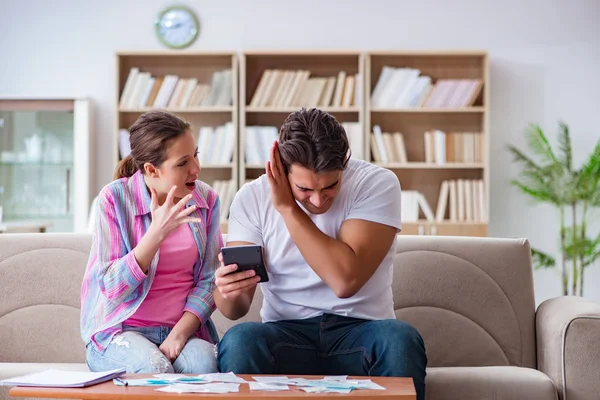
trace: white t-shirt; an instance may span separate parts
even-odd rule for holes
[[[263,322],[283,320],[311,318],[325,313],[374,320],[395,318],[391,285],[392,279],[393,258],[396,252],[395,240],[378,269],[360,290],[350,298],[340,299],[334,293],[307,264],[291,237],[282,217],[271,203],[270,188],[267,177],[263,176],[243,186],[236,196],[231,206],[228,227],[227,242],[242,241],[264,246],[269,282],[260,284],[264,296],[261,314]],[[392,226],[401,230],[401,192],[399,180],[393,172],[360,160],[351,159],[343,173],[340,191],[329,210],[319,216],[307,213],[318,228],[330,237],[336,238],[343,221],[350,219],[362,219]]]

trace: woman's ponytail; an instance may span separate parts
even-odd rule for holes
[[[121,160],[115,170],[114,179],[119,179],[125,177],[130,177],[134,175],[137,171],[134,159],[130,154]]]

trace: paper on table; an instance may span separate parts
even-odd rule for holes
[[[99,372],[67,371],[52,369],[41,372],[21,376],[0,381],[0,386],[17,386],[40,387],[85,387],[111,380],[125,373],[125,368]]]
[[[323,380],[328,381],[346,381],[348,377],[348,375],[344,375],[342,376],[325,376]]]
[[[330,388],[323,386],[313,386],[311,387],[300,387],[300,389],[308,393],[336,393],[349,394],[352,390],[353,389],[335,388]]]
[[[252,377],[255,381],[259,382],[264,383],[282,383],[287,384],[291,381],[290,380],[287,376],[254,376]]]
[[[205,379],[210,382],[238,383],[248,383],[244,379],[237,376],[232,372],[227,373],[212,373],[208,374],[198,375],[199,378]]]
[[[178,383],[172,385],[157,389],[157,391],[175,393],[222,393],[239,392],[239,384],[235,383],[218,383],[196,384],[192,384]]]
[[[250,390],[257,391],[282,391],[289,390],[289,386],[285,384],[277,383],[252,382],[249,382],[249,386]]]

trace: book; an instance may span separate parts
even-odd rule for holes
[[[100,383],[111,380],[120,376],[126,372],[124,367],[119,369],[97,372],[90,372],[68,371],[53,369],[12,378],[7,379],[0,381],[0,386],[46,387],[58,387],[75,388],[91,386]]]

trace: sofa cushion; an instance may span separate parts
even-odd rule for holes
[[[558,400],[557,391],[551,379],[541,372],[531,368],[513,367],[442,367],[438,368],[428,368],[426,382],[426,400],[453,400],[476,399],[513,400]]]
[[[80,334],[79,325],[81,284],[91,244],[91,236],[83,234],[12,234],[1,235],[0,268],[0,336],[3,340],[0,344],[0,361],[5,362],[39,362],[80,363],[85,361],[85,349]]]
[[[399,236],[394,268],[393,288],[396,317],[413,325],[423,336],[428,357],[428,367],[467,366],[514,366],[536,368],[535,331],[535,306],[529,242],[522,239],[477,238],[461,237]]]

